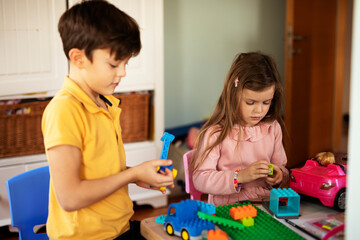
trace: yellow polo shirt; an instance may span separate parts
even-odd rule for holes
[[[106,177],[122,171],[126,169],[126,159],[121,134],[119,118],[121,110],[118,106],[120,101],[112,96],[105,96],[107,104],[108,111],[98,107],[82,90],[77,84],[65,76],[65,81],[62,88],[51,101],[45,109],[42,120],[42,128],[46,152],[51,147],[62,145],[70,145],[80,148],[82,155],[82,162],[80,175],[81,179],[96,179]],[[108,197],[92,205],[77,211],[67,212],[62,209],[57,200],[51,178],[50,181],[49,204],[49,213],[47,223],[47,232],[50,239],[97,239],[112,239],[125,232],[129,229],[129,220],[133,214],[133,205],[128,193],[128,187],[123,187]]]

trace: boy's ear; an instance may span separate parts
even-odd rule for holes
[[[84,60],[86,56],[85,55],[84,51],[76,48],[71,48],[69,52],[69,59],[72,64],[79,68],[82,68],[84,64]]]

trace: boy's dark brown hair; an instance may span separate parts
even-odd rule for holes
[[[135,56],[140,52],[141,46],[140,34],[139,27],[136,21],[131,17],[111,4],[103,0],[86,0],[73,6],[65,12],[61,17],[58,24],[58,30],[62,40],[64,52],[69,60],[69,51],[73,48],[77,48],[84,51],[88,59],[92,62],[92,55],[94,50],[99,49],[110,49],[110,53],[115,55],[115,60],[121,60],[126,58]]]

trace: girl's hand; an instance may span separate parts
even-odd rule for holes
[[[172,160],[153,160],[151,161],[144,162],[137,166],[133,167],[135,171],[135,179],[134,183],[141,187],[148,188],[152,187],[150,188],[157,190],[161,187],[165,187],[167,186],[174,187],[173,176],[173,174],[171,170],[167,168],[166,167],[165,172],[162,172],[158,173],[156,169],[160,166],[168,166],[172,164]],[[164,191],[160,191],[164,193],[165,193],[165,189]]]
[[[283,174],[281,170],[278,166],[274,165],[273,166],[273,175],[271,175],[267,176],[266,180],[265,180],[269,185],[273,186],[281,183],[283,179]]]
[[[258,160],[260,161],[255,162],[250,165],[245,169],[240,171],[238,177],[238,182],[243,183],[245,183],[253,181],[260,178],[267,177],[269,172],[269,164],[267,161],[263,160]]]

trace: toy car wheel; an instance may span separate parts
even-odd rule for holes
[[[181,238],[184,240],[189,240],[190,238],[190,236],[187,230],[186,229],[182,229],[181,232]]]
[[[166,226],[166,231],[168,234],[169,235],[174,235],[174,228],[173,227],[169,222]]]
[[[339,211],[344,211],[345,209],[345,201],[346,191],[345,189],[341,189],[337,194],[335,198],[334,204],[334,208]]]

